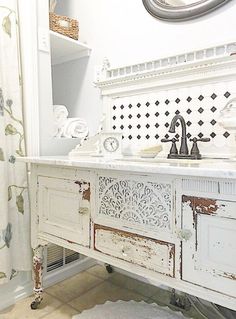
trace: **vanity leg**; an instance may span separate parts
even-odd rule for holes
[[[37,309],[41,302],[43,298],[42,297],[43,288],[42,285],[43,263],[43,248],[42,246],[38,246],[38,247],[34,249],[33,264],[33,270],[34,290],[34,300],[31,304],[31,309]]]

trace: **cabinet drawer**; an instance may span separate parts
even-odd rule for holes
[[[95,241],[94,245],[95,249],[99,251],[108,255],[122,259],[131,263],[139,265],[151,270],[153,270],[168,276],[174,277],[175,251],[175,245],[170,243],[165,242],[152,239],[134,234],[99,225],[95,225]]]
[[[38,203],[39,225],[39,231],[48,233],[74,242],[85,246],[89,246],[89,235],[90,213],[90,182],[78,181],[48,177],[38,176]]]

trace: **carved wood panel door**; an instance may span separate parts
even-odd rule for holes
[[[187,281],[195,283],[201,286],[209,288],[213,290],[221,292],[231,296],[236,297],[236,202],[189,196],[182,196],[182,207],[183,229],[182,231],[189,234],[188,238],[183,239],[182,245],[183,249],[182,278]]]
[[[175,220],[174,199],[173,182],[170,178],[162,179],[160,177],[146,176],[141,176],[122,174],[98,174],[96,185],[97,196],[97,203],[96,214],[94,217],[95,223],[110,226],[137,231],[146,232],[149,236],[156,235],[160,240],[173,239],[175,230]]]

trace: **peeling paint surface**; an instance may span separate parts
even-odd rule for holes
[[[76,181],[75,184],[77,184],[79,187],[79,192],[82,193],[82,199],[85,200],[89,201],[90,202],[91,191],[90,190],[90,183],[82,181]]]
[[[40,303],[42,299],[43,288],[42,284],[43,268],[43,258],[42,260],[43,252],[43,248],[40,246],[35,249],[34,248],[33,265],[33,270],[34,288],[34,300],[35,302]]]
[[[232,196],[230,201],[226,195],[219,199],[206,198],[214,195],[202,190],[202,183],[198,191],[190,192],[190,188],[186,186],[187,195],[183,196],[183,191],[178,180],[157,176],[127,176],[122,172],[83,171],[72,169],[63,170],[60,168],[44,167],[43,176],[38,177],[36,210],[40,219],[38,230],[39,238],[57,244],[68,247],[96,259],[119,266],[124,269],[132,271],[145,277],[163,282],[180,288],[184,288],[187,293],[198,293],[198,297],[213,301],[214,295],[226,302],[229,298],[228,306],[235,299],[236,285],[236,258],[232,257],[234,253],[236,240],[233,234],[229,235],[230,229],[236,229],[236,201]],[[36,302],[42,300],[42,258],[36,254],[34,259],[35,285],[34,291]],[[193,236],[184,236],[182,241],[177,235],[179,229],[190,230]],[[127,215],[122,213],[123,204],[130,208]],[[105,204],[103,213],[99,213],[101,204]],[[99,176],[104,176],[106,180],[99,183]],[[143,214],[134,214],[133,207]],[[104,200],[100,201],[99,193],[103,195]],[[114,215],[110,210],[114,208]],[[187,184],[191,186],[192,180]],[[224,225],[223,220],[228,220]],[[132,205],[136,200],[136,206]]]
[[[189,240],[182,242],[183,248],[183,269],[182,278],[185,280],[236,298],[236,218],[236,202],[231,200],[213,199],[190,196],[182,195],[182,205],[183,227],[194,234]]]
[[[130,262],[161,273],[171,277],[175,276],[174,272],[175,256],[175,246],[174,244],[158,240],[119,230],[99,225],[95,225],[95,241],[94,245],[95,249],[101,252]]]
[[[224,277],[232,280],[236,280],[236,274],[232,274],[225,272],[224,273]]]
[[[183,203],[188,202],[193,211],[197,212],[195,213],[200,213],[204,214],[211,215],[216,213],[219,207],[217,204],[217,200],[213,199],[196,197],[191,196],[187,196],[183,195],[182,197],[182,201]]]

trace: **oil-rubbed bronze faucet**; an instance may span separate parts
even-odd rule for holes
[[[189,154],[188,149],[187,143],[186,128],[186,123],[183,117],[183,116],[179,115],[175,115],[171,122],[169,132],[171,133],[175,133],[176,124],[179,119],[182,127],[182,129],[181,144],[179,154],[182,155],[187,155]]]
[[[168,157],[169,158],[175,159],[180,158],[197,159],[201,159],[201,155],[198,148],[197,143],[197,141],[205,142],[209,142],[211,138],[194,138],[190,140],[193,141],[193,145],[189,155],[187,142],[186,125],[186,123],[183,117],[179,114],[174,116],[171,122],[170,128],[169,131],[171,133],[175,133],[176,124],[178,120],[180,121],[182,129],[181,143],[179,153],[175,143],[179,140],[174,138],[170,139],[163,139],[160,141],[165,142],[172,142],[172,144]]]

